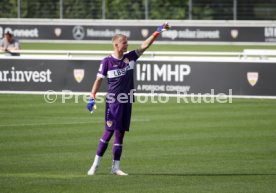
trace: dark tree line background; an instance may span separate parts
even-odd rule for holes
[[[62,0],[62,14],[60,14],[60,0],[20,0],[20,14],[18,14],[18,0],[0,0],[0,18],[17,18],[18,16],[21,18],[52,18],[89,19],[170,19],[174,19],[183,20],[191,18],[196,20],[233,20],[233,5],[234,0],[192,0],[192,8],[190,18],[189,15],[189,0]],[[276,20],[276,0],[236,0],[237,4],[237,9],[236,11],[238,20]]]

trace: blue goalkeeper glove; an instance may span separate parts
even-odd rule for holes
[[[169,22],[165,22],[165,23],[158,27],[156,31],[159,33],[160,33],[169,29],[170,27],[168,23]]]
[[[168,23],[166,21],[165,23],[158,27],[156,31],[153,33],[154,37],[158,37],[158,35],[162,32],[170,29],[170,27]]]
[[[92,98],[90,98],[87,104],[87,108],[92,114],[93,112],[93,110],[96,109],[96,103],[94,99]]]

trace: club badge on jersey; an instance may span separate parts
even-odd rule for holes
[[[107,126],[110,127],[112,126],[113,122],[111,121],[106,121]]]
[[[124,63],[129,64],[129,59],[127,58],[126,57],[123,61]]]

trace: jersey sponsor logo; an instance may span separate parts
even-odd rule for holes
[[[111,70],[107,72],[108,79],[109,78],[114,78],[118,77],[123,76],[127,73],[128,70],[133,70],[134,66],[134,61],[130,61],[129,64],[130,65],[128,65],[124,68]]]
[[[113,73],[114,76],[116,77],[125,75],[127,71],[127,66],[126,68],[114,70]]]
[[[256,85],[257,82],[259,77],[259,73],[257,72],[247,72],[247,79],[249,83],[252,87]]]
[[[79,83],[82,82],[83,79],[85,74],[85,70],[83,69],[74,69],[73,73],[74,75],[75,80]]]
[[[113,122],[111,121],[106,121],[107,126],[110,127],[112,126]]]
[[[74,26],[73,30],[72,31],[73,38],[77,40],[82,40],[83,39],[85,35],[85,31],[83,27],[84,26]]]

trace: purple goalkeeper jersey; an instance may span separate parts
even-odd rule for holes
[[[134,67],[135,63],[139,56],[136,52],[137,51],[133,50],[123,55],[124,56],[120,59],[115,58],[112,56],[108,56],[101,61],[101,63],[97,76],[103,78],[107,77],[108,85],[108,93],[109,95],[117,97],[119,93],[125,93],[128,97],[132,89],[134,89],[134,82],[133,78],[134,72]]]

